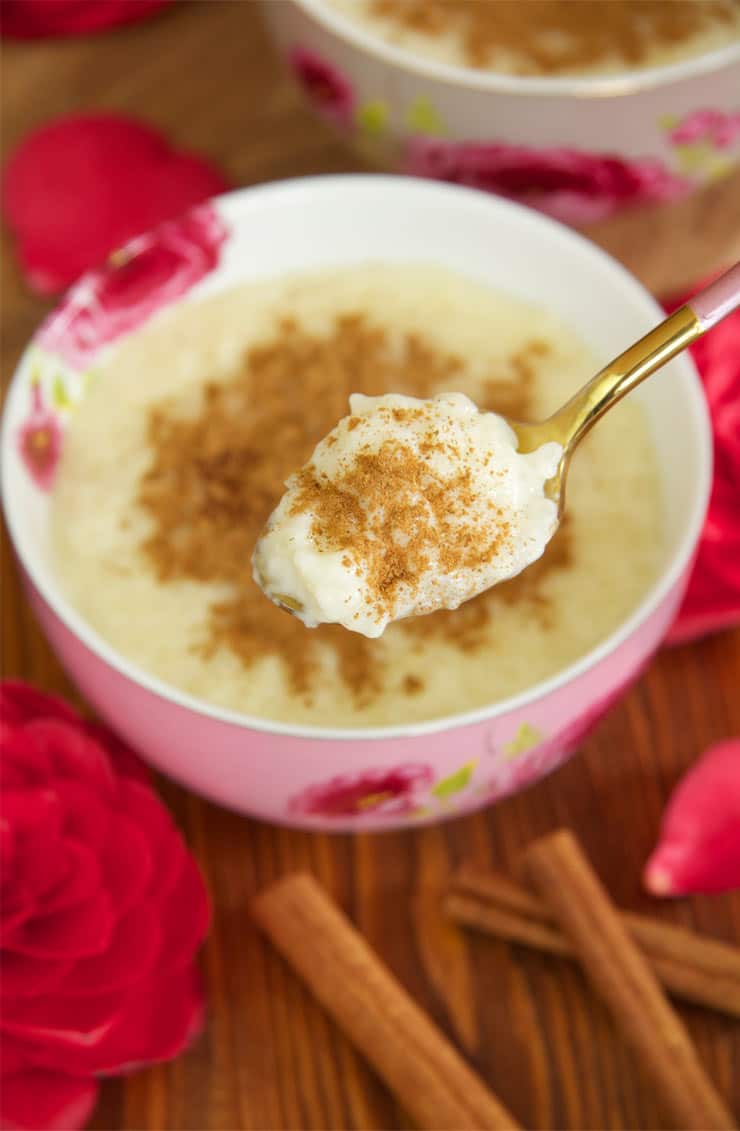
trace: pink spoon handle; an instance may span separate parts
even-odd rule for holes
[[[687,305],[693,312],[699,321],[703,330],[708,330],[740,306],[740,263],[737,263],[707,287],[694,296]]]

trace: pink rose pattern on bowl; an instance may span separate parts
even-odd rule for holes
[[[524,144],[526,131],[513,142],[510,129],[499,136],[479,137],[466,136],[445,123],[443,107],[423,94],[405,107],[403,122],[392,125],[392,104],[398,93],[384,99],[383,89],[362,91],[336,62],[302,43],[287,50],[288,63],[308,100],[318,114],[337,127],[367,155],[400,172],[447,181],[494,192],[540,210],[562,222],[575,226],[589,225],[633,205],[670,202],[687,195],[699,185],[728,173],[740,155],[740,109],[728,112],[717,108],[698,108],[679,116],[662,114],[655,131],[672,149],[667,160],[646,152],[633,158],[614,149],[599,151],[569,144],[548,146]],[[280,16],[273,12],[277,28]],[[498,120],[496,112],[486,116]]]
[[[329,780],[310,787],[292,799],[288,806],[293,813],[325,818],[366,817],[411,814],[417,806],[419,795],[433,783],[433,772],[431,767],[423,765],[404,765],[389,769],[372,769],[354,774],[339,775]]]
[[[686,145],[698,142],[708,142],[720,149],[730,149],[740,138],[740,113],[726,114],[716,110],[709,109],[692,111],[670,129],[670,138],[674,145]]]
[[[214,206],[206,203],[136,239],[114,254],[105,266],[86,275],[72,287],[38,331],[34,342],[41,352],[36,364],[38,369],[30,385],[30,414],[18,432],[17,444],[25,465],[40,490],[51,490],[54,474],[62,449],[65,413],[76,399],[67,389],[68,378],[76,373],[86,375],[102,349],[145,323],[154,313],[183,296],[217,266],[227,232]],[[42,382],[41,371],[51,379]]]
[[[218,214],[210,204],[195,207],[179,219],[164,223],[152,231],[133,240],[111,256],[108,264],[86,275],[73,286],[39,332],[36,341],[41,348],[62,359],[74,369],[85,370],[104,346],[141,325],[154,313],[183,295],[215,268],[226,233]]]
[[[291,53],[290,62],[296,77],[305,93],[318,112],[328,120],[343,127],[351,126],[354,107],[354,94],[352,86],[348,79],[312,52],[302,47],[298,47]]]
[[[31,403],[29,416],[19,431],[18,444],[24,463],[35,483],[41,490],[49,491],[53,484],[54,476],[62,448],[63,430],[58,416],[45,404],[41,387],[39,382],[33,382],[30,388],[30,397]]]
[[[409,764],[388,768],[372,768],[353,774],[340,775],[307,788],[290,800],[289,811],[295,815],[332,822],[352,818],[364,828],[397,815],[419,821],[433,814],[454,811],[456,798],[471,790],[490,803],[535,783],[567,761],[598,725],[610,708],[627,690],[626,683],[591,705],[586,712],[563,730],[546,738],[527,723],[522,724],[513,739],[500,745],[491,734],[487,742],[487,756],[481,765],[476,759],[466,763],[444,778],[436,779],[432,765]],[[486,777],[482,784],[473,785],[477,770]],[[496,767],[491,773],[489,761]],[[635,672],[629,683],[640,674]]]
[[[628,162],[617,157],[588,154],[566,149],[535,150],[498,143],[452,142],[420,138],[410,142],[404,161],[404,172],[489,191],[538,209],[562,222],[574,225],[598,221],[627,205],[676,199],[690,192],[693,183],[686,177],[674,174],[654,160]]]
[[[640,635],[572,680],[529,705],[507,711],[500,718],[377,740],[363,737],[326,740],[260,730],[201,714],[132,679],[99,656],[66,624],[27,578],[31,603],[59,657],[97,711],[154,765],[218,802],[251,811],[246,801],[234,802],[234,781],[239,783],[240,796],[263,793],[255,815],[307,828],[386,828],[425,823],[476,809],[530,784],[565,761],[611,703],[637,675],[645,652],[641,637],[660,640],[674,615],[681,588],[670,591],[642,625]],[[86,374],[101,349],[135,329],[210,273],[216,274],[232,236],[231,211],[215,202],[132,243],[101,270],[83,278],[41,328],[20,365],[20,395],[30,398],[30,412],[15,433],[16,448],[29,481],[42,496],[51,486],[67,414],[84,391]],[[573,703],[597,704],[573,718]],[[208,765],[218,757],[219,780],[216,784]],[[604,699],[604,680],[617,690]],[[181,749],[192,750],[184,767]]]

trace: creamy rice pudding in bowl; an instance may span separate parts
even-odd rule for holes
[[[624,209],[673,208],[680,216],[679,202],[731,173],[740,160],[740,0],[263,0],[264,17],[276,46],[315,112],[343,136],[353,149],[377,167],[481,188],[528,204],[580,229],[603,225]]]
[[[454,392],[515,419],[541,419],[605,361],[661,319],[659,306],[619,264],[569,230],[514,204],[460,188],[404,178],[361,176],[308,179],[233,192],[133,241],[73,288],[36,334],[19,364],[7,398],[2,431],[3,503],[33,607],[67,671],[100,714],[153,765],[219,803],[272,821],[336,830],[410,826],[473,810],[535,781],[562,763],[659,646],[681,599],[707,503],[711,465],[710,431],[701,388],[687,355],[675,360],[608,415],[573,458],[566,520],[543,557],[525,572],[459,608],[393,624],[376,640],[332,626],[311,630],[266,599],[251,578],[251,552],[287,478],[346,412],[350,394],[425,396]]]

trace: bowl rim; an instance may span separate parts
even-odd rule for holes
[[[98,633],[64,595],[54,577],[48,583],[28,550],[16,509],[6,489],[7,462],[12,448],[9,405],[21,389],[20,379],[29,350],[33,345],[38,326],[18,361],[7,388],[0,430],[0,500],[15,553],[25,576],[54,616],[98,659],[148,693],[198,715],[243,729],[295,739],[363,742],[426,736],[490,721],[519,710],[559,690],[597,666],[635,633],[663,603],[691,563],[703,525],[712,482],[712,435],[710,418],[699,375],[688,352],[674,359],[686,369],[688,406],[697,423],[699,445],[705,450],[695,502],[678,547],[662,572],[655,578],[631,613],[606,637],[573,662],[516,695],[482,707],[422,721],[367,727],[335,727],[282,722],[253,716],[207,702],[172,685],[122,655]],[[467,187],[396,175],[370,173],[308,176],[244,187],[212,198],[212,203],[247,202],[257,208],[263,198],[307,196],[306,207],[310,207],[310,195],[323,191],[348,193],[375,188],[449,198],[499,210],[513,222],[547,228],[575,248],[578,254],[599,262],[622,284],[633,291],[658,320],[666,313],[646,288],[619,261],[577,232],[523,205]],[[172,303],[174,309],[185,296]]]
[[[386,64],[399,67],[419,76],[477,91],[494,92],[524,96],[556,96],[576,98],[597,98],[629,95],[710,73],[733,63],[740,65],[740,43],[731,43],[686,59],[653,67],[613,74],[574,76],[520,76],[501,74],[447,63],[420,55],[374,36],[339,10],[330,8],[325,0],[289,0],[327,31]],[[268,10],[275,0],[262,0]]]

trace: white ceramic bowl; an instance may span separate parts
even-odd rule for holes
[[[133,242],[106,267],[80,280],[32,340],[18,367],[8,394],[0,443],[4,510],[34,608],[66,670],[98,712],[151,763],[191,788],[227,806],[276,822],[336,829],[377,828],[415,824],[474,809],[534,781],[560,764],[656,649],[670,625],[682,595],[707,504],[711,466],[710,427],[700,384],[688,355],[675,360],[636,392],[647,410],[662,477],[667,542],[658,578],[627,620],[576,663],[522,694],[488,708],[419,725],[398,725],[372,730],[337,730],[273,724],[209,706],[158,681],[117,654],[70,606],[55,577],[49,546],[49,491],[67,420],[85,389],[85,374],[114,341],[175,304],[185,304],[238,283],[286,272],[367,261],[432,261],[549,308],[580,330],[598,358],[606,360],[661,319],[660,307],[618,263],[570,230],[517,205],[473,191],[409,178],[354,176],[298,180],[243,190],[221,198]]]
[[[442,64],[386,43],[321,0],[263,0],[265,20],[276,45],[317,113],[341,132],[353,149],[378,167],[476,187],[510,197],[581,228],[628,207],[676,200],[729,173],[740,159],[740,42],[669,66],[609,76],[573,77],[517,77]]]

